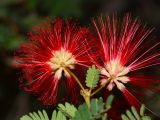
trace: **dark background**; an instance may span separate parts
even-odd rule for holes
[[[18,120],[19,117],[31,111],[36,111],[39,109],[43,109],[44,107],[41,102],[37,101],[35,96],[29,94],[23,91],[23,89],[19,87],[19,83],[18,80],[21,73],[20,71],[13,67],[13,65],[15,62],[14,58],[15,52],[19,47],[20,43],[25,42],[27,38],[27,34],[31,29],[32,25],[38,25],[42,21],[47,18],[51,18],[56,16],[61,17],[68,18],[73,17],[78,18],[80,23],[86,25],[90,22],[90,19],[97,16],[102,14],[105,15],[111,15],[116,12],[118,15],[122,15],[126,13],[131,13],[133,17],[138,16],[149,26],[157,28],[154,34],[160,39],[160,1],[158,0],[0,0],[0,120]],[[145,101],[151,109],[157,113],[160,113],[160,96],[156,96],[152,93],[149,98]],[[152,71],[157,74],[156,75],[160,74],[159,68],[156,68],[156,72]]]

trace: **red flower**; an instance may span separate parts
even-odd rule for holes
[[[140,77],[136,75],[130,75],[135,71],[139,70],[155,65],[160,64],[160,52],[156,50],[160,47],[160,42],[156,42],[156,40],[150,36],[149,36],[152,31],[152,29],[147,29],[146,26],[141,25],[139,19],[132,20],[130,16],[126,15],[125,17],[124,15],[123,21],[118,21],[116,17],[114,15],[112,20],[108,16],[104,21],[102,17],[99,17],[99,22],[93,21],[94,27],[94,32],[95,38],[98,42],[99,40],[100,45],[99,49],[101,54],[100,56],[100,60],[98,61],[96,60],[94,61],[97,66],[101,68],[101,75],[102,77],[101,84],[109,83],[106,86],[106,87],[108,91],[112,91],[114,88],[118,88],[124,95],[130,104],[133,105],[138,108],[140,107],[140,103],[134,95],[129,91],[130,87],[127,85],[131,85],[135,87],[154,89],[157,89],[152,86],[152,85],[158,82],[159,84],[159,82],[152,77],[146,77],[149,75],[144,75]]]
[[[26,78],[25,84],[25,90],[38,94],[40,100],[44,102],[44,104],[51,105],[55,103],[56,103],[56,99],[60,80],[64,81],[65,79],[63,78],[66,78],[67,84],[67,94],[68,92],[72,96],[73,100],[76,94],[77,94],[75,90],[76,88],[74,82],[74,81],[70,75],[64,68],[62,64],[69,68],[69,69],[73,69],[75,70],[76,65],[84,66],[88,66],[90,61],[89,56],[88,58],[87,52],[89,48],[87,48],[86,40],[85,40],[88,34],[88,32],[87,28],[84,28],[76,27],[76,24],[71,24],[67,21],[68,20],[64,21],[58,19],[51,23],[47,23],[42,27],[36,27],[36,29],[34,29],[34,32],[30,33],[29,37],[30,41],[29,42],[22,45],[18,53],[17,59],[19,63],[19,67],[21,67],[24,73],[24,77]]]

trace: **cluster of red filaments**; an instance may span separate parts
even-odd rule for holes
[[[74,72],[80,78],[84,78],[85,75],[79,74],[82,70],[87,70],[85,69],[94,63],[100,70],[101,77],[100,84],[100,90],[104,85],[108,92],[114,89],[120,90],[127,99],[129,103],[137,107],[141,104],[137,99],[128,89],[126,85],[129,83],[135,86],[146,89],[153,88],[152,85],[157,82],[154,78],[142,76],[141,77],[133,76],[128,75],[134,71],[140,70],[160,63],[160,52],[157,52],[157,48],[160,47],[160,42],[156,42],[156,40],[148,37],[152,30],[148,29],[140,23],[139,19],[132,20],[130,16],[126,15],[124,17],[121,25],[120,26],[118,20],[114,15],[112,19],[108,17],[104,20],[100,16],[98,22],[93,21],[93,27],[88,28],[84,27],[78,27],[77,24],[72,24],[67,20],[65,21],[57,19],[52,23],[47,23],[47,26],[38,28],[36,32],[32,32],[29,37],[30,41],[22,45],[19,52],[17,59],[27,81],[27,85],[25,82],[25,89],[29,91],[39,95],[39,100],[41,100],[48,105],[52,105],[56,103],[56,99],[58,91],[59,84],[61,80],[66,79],[67,87],[67,94],[69,94],[75,99],[77,93],[75,91],[80,88],[84,89],[82,85],[85,82],[75,80]],[[79,83],[80,87],[76,87]]]

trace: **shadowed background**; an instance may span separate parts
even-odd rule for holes
[[[18,120],[19,117],[31,111],[36,111],[39,109],[43,109],[44,107],[41,102],[37,101],[35,96],[29,94],[24,92],[22,88],[19,88],[19,84],[18,80],[21,73],[20,71],[13,67],[15,50],[17,50],[20,44],[26,41],[27,37],[27,31],[28,33],[33,25],[37,25],[46,18],[59,17],[67,18],[74,17],[79,19],[79,23],[85,25],[89,23],[91,18],[96,17],[101,14],[106,15],[111,15],[116,12],[119,16],[129,12],[134,16],[139,16],[143,21],[147,22],[148,26],[155,27],[156,31],[153,33],[160,39],[160,1],[158,0],[97,0],[0,0],[0,120]],[[156,96],[156,98],[152,92],[149,99],[146,100],[146,103],[155,111],[159,114],[160,108],[160,96]],[[151,68],[156,75],[160,74],[160,70],[157,66],[156,71]],[[46,109],[50,110],[50,108],[44,108]]]

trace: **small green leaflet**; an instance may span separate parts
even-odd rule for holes
[[[87,70],[86,80],[85,83],[86,81],[86,86],[92,89],[94,89],[96,87],[99,80],[99,76],[100,72],[98,68],[97,70],[94,64],[92,67]]]
[[[140,115],[143,116],[144,116],[145,109],[145,105],[143,103],[140,109]]]
[[[111,95],[107,98],[106,103],[106,108],[108,111],[111,107],[114,97],[115,96]]]

